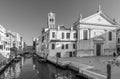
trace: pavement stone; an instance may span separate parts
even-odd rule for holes
[[[87,72],[96,73],[98,75],[100,75],[104,77],[105,79],[107,76],[107,65],[109,60],[112,60],[116,58],[117,57],[109,56],[103,56],[97,57],[93,56],[95,57],[68,57],[60,58],[59,57],[58,62],[64,63],[65,65],[65,62],[70,65],[76,67],[81,68],[79,69],[84,69],[85,70],[86,68],[86,71],[84,72],[89,73]],[[113,69],[111,69],[112,73],[111,72],[112,79],[119,79],[120,77],[120,66],[117,66],[113,64],[111,68]],[[48,58],[52,60],[55,62],[56,62],[56,58],[50,57]]]

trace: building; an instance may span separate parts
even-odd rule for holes
[[[49,46],[48,44],[49,48],[48,46],[49,52],[49,56],[56,56],[56,55],[60,57],[71,57],[76,56],[76,51],[75,53],[76,49],[76,30],[73,30],[72,27],[68,29],[66,28],[64,27],[66,26],[58,26],[58,28],[56,29],[51,29],[47,32],[49,32]]]
[[[37,54],[43,57],[42,48],[42,38],[43,37],[39,36],[36,41],[36,54]]]
[[[23,47],[24,49],[23,39],[22,38],[18,33],[10,31],[11,30],[6,30],[2,25],[0,31],[1,29],[0,37],[1,35],[0,43],[1,41],[0,46],[0,52],[4,57],[9,58],[11,53],[12,53],[11,47],[12,49],[14,46],[15,45],[17,49],[17,52],[15,53],[19,53],[22,52]]]
[[[75,31],[72,27],[70,28],[65,28],[65,26],[61,25],[60,25],[57,27],[56,28],[55,21],[55,13],[50,12],[49,14],[48,12],[48,21],[47,28],[43,28],[42,32],[42,36],[41,34],[40,38],[38,38],[37,47],[37,54],[39,50],[40,51],[41,51],[41,55],[44,56],[48,56],[57,57],[55,56],[62,57],[70,57],[78,55],[76,53],[76,41],[77,35],[76,37],[77,33],[76,35],[76,29]],[[42,47],[39,49],[40,45]]]
[[[1,53],[4,57],[8,58],[10,54],[9,43],[9,41],[6,37],[6,30],[1,24],[0,27],[0,55]]]
[[[36,43],[36,50],[37,54],[38,54],[44,57],[45,56],[52,56],[57,57],[55,56],[62,57],[73,57],[94,56],[100,56],[109,55],[113,55],[113,53],[119,54],[120,50],[120,35],[119,24],[115,21],[116,20],[111,18],[107,15],[101,10],[101,6],[99,4],[99,8],[98,11],[94,14],[84,18],[83,18],[81,13],[78,19],[73,25],[71,28],[65,28],[65,26],[63,25],[58,25],[56,28],[55,19],[55,13],[50,12],[49,14],[48,12],[48,18],[47,27],[43,28],[41,36],[37,38]]]
[[[77,44],[77,56],[81,57],[84,56],[98,56],[109,55],[113,55],[114,52],[116,52],[116,30],[119,26],[119,24],[113,19],[112,19],[102,11],[100,6],[99,5],[99,10],[97,11],[98,12],[85,18],[84,17],[83,19],[81,14],[79,18],[73,25],[73,28],[76,29],[77,33],[78,36],[76,46]]]
[[[117,34],[116,37],[116,44],[117,50],[117,54],[120,55],[120,28],[118,28],[116,34]]]

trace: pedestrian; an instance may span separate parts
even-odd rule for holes
[[[113,56],[116,57],[116,53],[114,51]]]

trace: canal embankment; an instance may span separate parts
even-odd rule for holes
[[[96,72],[94,72],[88,69],[94,69],[95,67],[90,65],[84,64],[83,63],[71,60],[69,60],[65,58],[64,59],[58,58],[58,62],[57,59],[52,57],[48,57],[48,61],[55,64],[59,65],[61,67],[68,67],[68,68],[73,70],[79,72],[79,75],[82,76],[87,77],[89,79],[91,78],[96,79],[107,79],[107,76],[104,75]],[[83,61],[84,61],[84,60],[83,59]]]
[[[52,57],[48,57],[47,60],[47,62],[53,64],[55,66],[65,70],[68,69],[73,71],[76,72],[76,76],[79,76],[77,77],[87,79],[91,78],[83,74],[79,74],[79,69],[76,67],[70,64],[72,63],[69,61],[68,61],[63,62],[59,61],[59,58],[57,62],[57,59]],[[43,57],[37,55],[38,62],[39,61],[45,63],[46,62],[41,61],[42,58],[43,60]],[[41,60],[39,60],[39,59],[40,59]]]
[[[17,62],[22,58],[20,57],[8,59],[9,58],[3,58],[1,55],[0,58],[2,58],[0,62],[0,76],[5,70],[6,69],[14,62]]]
[[[1,75],[3,71],[15,60],[13,59],[9,60],[6,60],[8,61],[4,60],[0,62],[1,64],[0,69],[0,73]]]
[[[37,64],[44,65],[44,67],[43,68],[40,68],[40,66],[39,67],[40,69],[38,69],[43,71],[47,69],[47,72],[45,74],[51,74],[51,76],[54,76],[55,77],[58,74],[62,76],[62,75],[68,77],[68,76],[71,76],[71,79],[88,79],[89,78],[83,77],[83,76],[79,76],[79,77],[77,76],[78,72],[75,71],[70,69],[67,66],[66,67],[62,64],[62,66],[61,65],[56,64],[48,60],[46,62],[45,61],[43,61],[43,58],[35,55],[34,57],[39,63]],[[52,78],[52,79],[56,79],[56,78]],[[47,67],[44,69],[45,66]],[[48,78],[45,78],[45,79],[48,79]],[[42,73],[43,74],[44,72]],[[51,79],[49,78],[49,79]],[[42,60],[42,61],[41,60]],[[48,69],[47,68],[48,68]]]
[[[84,74],[83,70],[82,73],[80,72],[79,65],[74,62],[68,61],[60,61],[58,58],[58,62],[56,58],[50,57],[46,60],[49,62],[60,67],[65,69],[66,68],[67,68],[76,72],[77,72],[79,73],[75,75],[89,79],[92,78],[90,75]],[[83,65],[84,68],[83,64],[82,63],[81,69]]]
[[[6,68],[4,72],[0,75],[0,79],[56,79],[56,75],[63,75],[65,77],[71,77],[71,79],[85,79],[87,78],[78,77],[76,76],[76,72],[72,71],[68,69],[64,69],[57,67],[56,66],[52,64],[47,62],[48,63],[43,62],[39,62],[37,57],[35,56],[23,56],[20,61],[15,62],[14,60],[8,67],[9,68]]]
[[[107,79],[107,65],[109,60],[113,60],[115,58],[111,56],[104,56],[102,57],[74,57],[68,58],[70,57],[66,58],[58,58],[58,59],[53,57],[49,57],[48,56],[47,61],[52,63],[61,67],[66,68],[66,67],[75,71],[79,72],[79,73],[78,75],[87,77],[89,79]],[[110,79],[117,79],[119,78],[119,74],[120,72],[118,72],[119,69],[120,71],[120,68],[115,65],[112,65],[112,70],[111,74],[112,78]],[[117,70],[117,73],[116,72],[115,70]]]

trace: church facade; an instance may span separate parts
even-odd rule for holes
[[[98,56],[109,55],[113,55],[114,51],[116,54],[116,29],[120,27],[119,26],[114,19],[112,19],[105,14],[103,12],[100,8],[98,12],[94,14],[85,18],[84,17],[83,19],[81,14],[79,18],[73,25],[74,29],[78,30],[77,31],[77,35],[78,35],[76,46],[77,44],[77,55],[78,57],[89,56]]]

